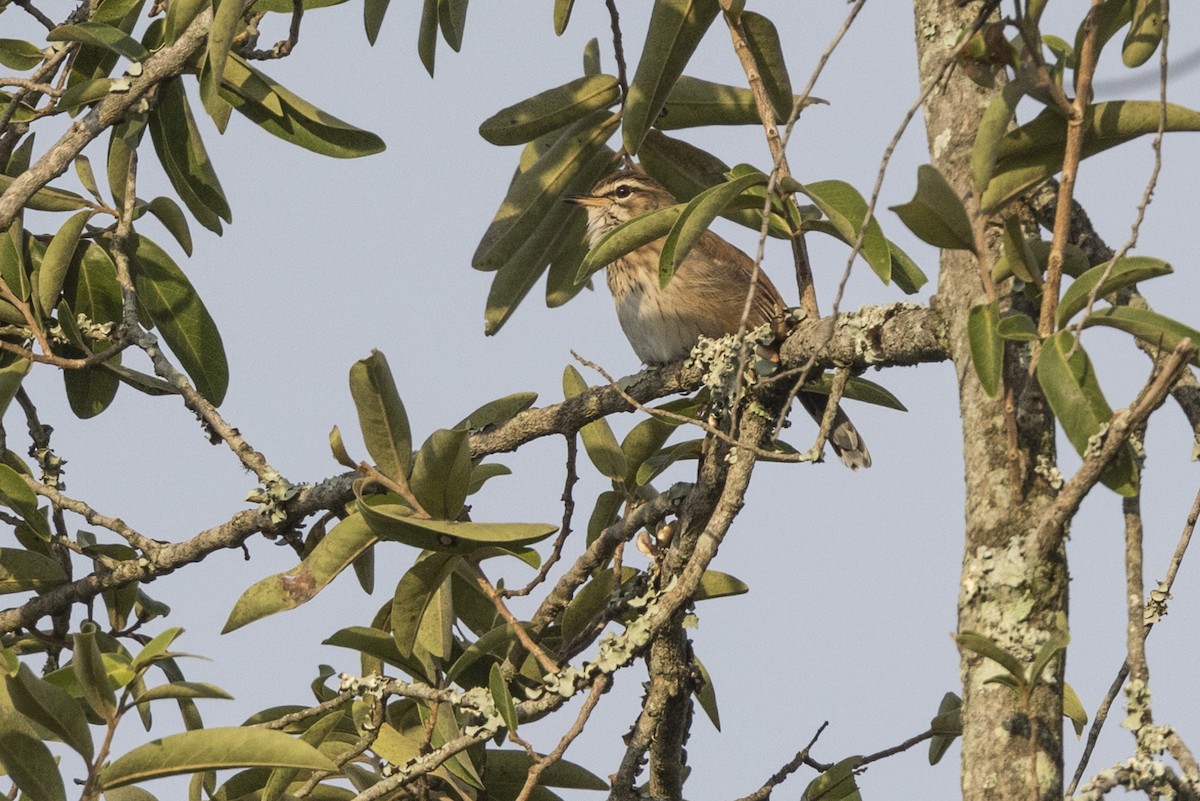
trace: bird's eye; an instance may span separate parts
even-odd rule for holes
[[[627,185],[619,185],[614,191],[614,196],[619,199],[623,199],[629,197],[632,193],[632,188]]]

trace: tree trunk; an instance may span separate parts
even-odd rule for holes
[[[979,633],[1028,666],[1039,649],[1054,633],[1066,630],[1067,578],[1065,554],[1061,539],[1048,556],[1038,556],[1033,544],[1037,525],[1055,496],[1045,468],[1055,465],[1054,426],[1037,386],[1028,376],[1029,352],[1009,345],[1003,384],[995,399],[983,390],[972,366],[967,331],[968,310],[988,300],[984,276],[997,254],[995,226],[974,222],[986,249],[983,264],[967,251],[943,251],[935,306],[947,320],[951,353],[958,379],[964,444],[966,530],[957,630]],[[1062,797],[1062,659],[1054,660],[1026,699],[1012,689],[986,680],[1006,672],[998,663],[963,649],[961,667],[963,686],[962,789],[966,801],[1006,799],[1036,800]],[[969,158],[980,118],[997,89],[982,89],[958,69],[952,69],[924,106],[931,161],[965,201],[969,213],[978,218]],[[961,33],[970,28],[980,4],[961,6],[958,0],[913,0],[922,87],[933,81],[955,50]],[[1006,304],[1002,288],[996,294]]]

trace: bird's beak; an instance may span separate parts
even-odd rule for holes
[[[576,205],[587,207],[594,207],[599,205],[603,202],[604,198],[588,195],[574,194],[576,195],[567,195],[562,199],[566,202]]]

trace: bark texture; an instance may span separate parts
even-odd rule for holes
[[[1039,556],[1033,539],[1038,523],[1055,497],[1050,478],[1055,461],[1053,424],[1035,383],[1028,378],[1029,354],[1015,349],[1006,354],[1005,382],[997,397],[989,397],[980,385],[971,362],[966,322],[970,308],[989,299],[983,276],[995,257],[988,233],[995,227],[976,220],[977,241],[985,245],[984,265],[966,251],[943,251],[936,304],[946,322],[948,345],[958,379],[963,432],[966,492],[966,531],[958,616],[959,631],[980,633],[1027,664],[1053,633],[1066,629],[1067,573],[1062,537],[1048,555]],[[984,682],[1004,671],[999,664],[964,650],[962,657],[963,702],[962,796],[969,801],[1062,798],[1062,660],[1054,660],[1027,699],[1001,684]],[[997,89],[985,90],[954,69],[928,99],[925,116],[931,161],[965,200],[969,212],[978,217],[970,169],[970,155],[980,117]],[[961,34],[973,24],[979,4],[963,5],[955,0],[914,0],[915,23],[922,83],[931,81],[953,55]]]

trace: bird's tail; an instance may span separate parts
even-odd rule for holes
[[[851,420],[840,406],[836,410],[835,417],[828,438],[829,443],[845,465],[854,470],[871,467],[872,461],[871,456],[865,442]],[[827,401],[827,396],[811,393],[800,393],[798,399],[811,416],[819,423],[822,419]]]

